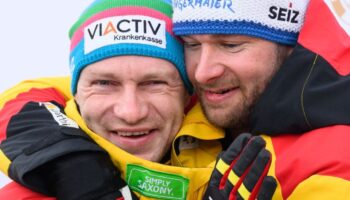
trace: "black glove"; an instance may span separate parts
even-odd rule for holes
[[[109,157],[108,154],[99,152],[79,152],[63,156],[50,162],[39,168],[41,174],[48,174],[46,180],[52,194],[59,200],[126,200],[133,200],[137,198],[130,190],[123,179],[120,177],[120,173],[114,166]]]
[[[6,130],[7,139],[1,142],[1,149],[11,161],[11,164],[8,172],[10,177],[17,182],[30,189],[49,196],[55,196],[59,199],[70,200],[111,199],[115,200],[120,197],[124,197],[125,200],[136,199],[135,197],[128,198],[126,192],[132,196],[120,174],[115,168],[107,153],[99,146],[85,133],[80,129],[74,126],[75,123],[64,114],[64,105],[54,102],[29,102],[24,105],[20,111],[12,117]],[[122,187],[125,192],[121,192]]]
[[[265,141],[259,136],[252,137],[251,134],[245,133],[239,135],[233,142],[228,149],[219,155],[206,192],[204,196],[204,200],[239,199],[271,199],[277,186],[276,180],[274,178],[267,175],[271,161],[271,155],[265,148]]]

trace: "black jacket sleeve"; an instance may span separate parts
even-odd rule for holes
[[[79,152],[93,152],[99,154],[108,154],[91,139],[70,119],[66,117],[61,106],[54,102],[27,102],[19,112],[12,116],[7,126],[6,132],[7,136],[5,140],[1,142],[1,149],[6,156],[10,159],[11,163],[8,173],[11,178],[27,187],[45,194],[52,195],[45,180],[45,174],[42,174],[43,170],[38,170],[46,164],[51,162],[63,156]]]

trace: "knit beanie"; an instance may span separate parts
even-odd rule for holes
[[[124,55],[133,55],[146,56],[164,59],[175,65],[189,93],[192,93],[192,87],[185,70],[183,47],[181,41],[172,33],[172,8],[170,0],[95,0],[82,14],[75,24],[71,28],[69,34],[71,40],[70,57],[70,69],[72,76],[71,88],[73,95],[76,93],[77,85],[81,71],[88,65],[107,58]]]
[[[173,16],[174,30],[175,35],[210,34],[233,34],[246,35],[260,38],[287,45],[295,45],[297,40],[298,34],[303,24],[305,13],[309,0],[221,0],[173,0],[173,6],[174,12]]]

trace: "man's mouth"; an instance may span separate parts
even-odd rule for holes
[[[137,151],[134,149],[139,149],[152,142],[155,138],[156,137],[159,130],[157,128],[153,129],[149,128],[145,128],[140,129],[118,129],[110,132],[109,139],[115,143],[118,146],[122,148],[127,151],[131,151],[133,152]]]
[[[214,91],[208,91],[208,93],[215,94],[224,94],[229,92],[237,88],[227,88],[229,89],[225,89]]]
[[[154,129],[149,128],[145,129],[136,129],[132,130],[120,129],[112,131],[114,135],[121,137],[128,138],[141,138],[147,136],[148,136],[155,132],[158,129]]]
[[[231,88],[214,89],[210,89],[204,90],[204,96],[208,102],[215,103],[215,104],[220,103],[223,101],[225,101],[230,98],[239,91],[238,90],[239,87],[229,87]]]
[[[142,136],[147,135],[152,131],[150,130],[148,131],[139,131],[135,132],[125,131],[119,131],[116,133],[120,136],[125,137]]]

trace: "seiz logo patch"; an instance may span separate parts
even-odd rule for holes
[[[288,22],[293,23],[299,23],[299,21],[300,11],[296,10],[293,9],[293,4],[291,3],[289,3],[288,7],[284,7],[272,6],[269,8],[269,13],[268,17],[275,20]]]
[[[331,11],[338,23],[350,37],[350,4],[349,0],[324,0],[326,4]]]
[[[165,21],[158,19],[146,16],[132,15],[127,16],[119,16],[106,18],[96,21],[88,26],[84,28],[85,52],[83,53],[87,54],[94,50],[108,45],[124,43],[145,44],[154,46],[162,48],[166,48],[166,26]]]
[[[188,179],[179,175],[161,172],[159,171],[151,170],[141,166],[132,164],[127,164],[127,171],[126,178],[127,184],[131,189],[140,193],[145,196],[153,198],[161,199],[174,200],[185,200],[187,193],[188,189],[189,181]]]
[[[205,8],[219,10],[227,10],[233,13],[234,13],[234,11],[232,7],[233,5],[233,0],[173,0],[173,5],[174,9],[178,9],[181,11],[186,8],[193,9],[205,7]]]

